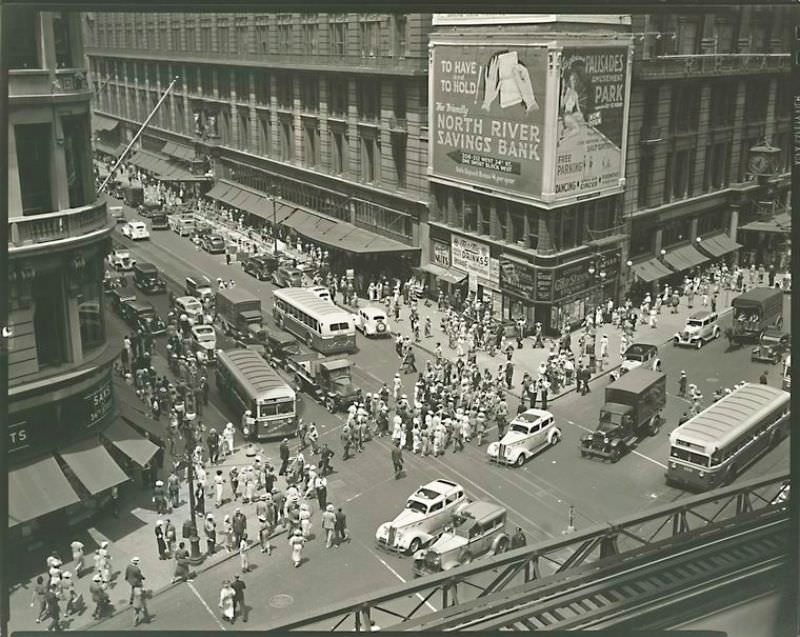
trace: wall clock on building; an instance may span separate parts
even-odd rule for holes
[[[756,146],[752,147],[749,151],[748,167],[750,173],[756,176],[770,176],[776,174],[778,154],[782,151],[778,148],[772,146],[766,141]]]

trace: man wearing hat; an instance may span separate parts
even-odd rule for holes
[[[280,468],[278,474],[280,476],[285,475],[287,470],[290,454],[288,442],[288,438],[284,438],[280,444],[279,451],[281,462]]]
[[[156,510],[159,515],[166,513],[167,505],[166,493],[163,481],[157,480],[154,487],[153,494],[153,501],[156,506]]]
[[[134,594],[133,590],[136,586],[140,586],[145,578],[142,573],[139,566],[140,562],[140,557],[133,557],[127,566],[125,572],[125,581],[131,586],[131,590],[129,602],[129,605],[133,603]]]
[[[204,523],[204,529],[207,540],[207,551],[209,555],[215,554],[216,542],[216,523],[212,513],[207,513]]]
[[[687,383],[687,376],[685,371],[681,371],[679,381],[679,388],[678,395],[682,397],[686,397]]]
[[[102,583],[102,576],[98,573],[93,576],[89,589],[92,600],[95,604],[95,608],[92,615],[93,619],[100,619],[108,599],[108,598],[105,588]]]
[[[321,525],[325,535],[326,545],[326,549],[329,549],[333,545],[335,524],[335,508],[333,504],[327,504],[322,516]]]

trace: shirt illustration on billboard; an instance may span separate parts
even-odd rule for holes
[[[432,53],[431,76],[433,173],[443,177],[530,197],[540,197],[542,177],[541,139],[544,127],[544,93],[547,73],[546,49],[540,46],[520,46],[516,48],[474,45],[435,45]]]
[[[557,196],[566,197],[596,192],[617,186],[622,175],[622,143],[627,64],[627,48],[615,47],[564,49],[562,56],[559,102],[555,192]]]

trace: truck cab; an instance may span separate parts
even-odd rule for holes
[[[214,299],[214,293],[212,287],[212,283],[210,279],[204,275],[190,275],[185,278],[185,289],[186,295],[195,297],[196,298],[203,302],[208,298]]]
[[[606,387],[606,401],[601,409],[597,430],[582,437],[580,445],[582,457],[595,457],[616,462],[636,445],[643,437],[657,435],[664,420],[660,413],[666,402],[666,376],[662,373],[640,368],[636,368],[613,383]]]
[[[245,338],[256,328],[260,328],[263,323],[263,317],[261,311],[261,299],[238,287],[221,289],[217,292],[215,304],[218,319],[224,332],[240,337],[244,334]]]
[[[286,362],[286,368],[294,374],[294,379],[298,390],[305,391],[316,398],[320,403],[324,404],[331,413],[347,407],[361,398],[361,390],[353,385],[351,373],[351,362],[346,359],[325,359],[319,360],[311,359],[299,360],[288,358]]]

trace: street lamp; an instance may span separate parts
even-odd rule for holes
[[[665,256],[666,256],[667,252],[666,250],[662,248],[660,251],[660,256],[662,260]]]

